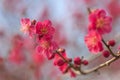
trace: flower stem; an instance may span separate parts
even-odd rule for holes
[[[114,54],[110,48],[110,46],[106,44],[106,43],[103,38],[102,41],[106,47],[107,47],[110,52],[111,55],[115,57],[119,57],[118,56]]]

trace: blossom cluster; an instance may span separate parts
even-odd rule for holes
[[[67,55],[65,49],[60,48],[59,46],[54,39],[55,28],[52,26],[52,22],[50,20],[46,20],[42,22],[38,21],[38,22],[35,20],[32,21],[28,18],[24,18],[22,19],[21,20],[21,29],[24,33],[28,33],[30,37],[35,38],[36,42],[37,42],[36,51],[38,55],[42,55],[46,57],[47,57],[48,61],[49,60],[53,59],[53,62],[55,66],[59,66],[58,67],[62,73],[65,73],[70,72],[71,76],[74,77],[76,76],[76,72],[75,74],[74,71],[72,69],[73,67],[81,65],[81,64],[86,65],[88,64],[88,61],[86,60],[81,60],[79,57],[74,59],[74,65],[71,66],[72,59],[67,57]],[[36,56],[37,59],[40,58]]]
[[[98,54],[96,53],[100,52],[104,50],[102,42],[103,38],[102,38],[104,34],[111,32],[112,28],[111,25],[112,27],[112,18],[106,14],[108,13],[104,12],[106,11],[101,9],[98,9],[91,11],[89,15],[89,20],[88,33],[85,37],[85,42],[90,52],[94,53],[92,54]]]
[[[25,18],[21,19],[21,29],[24,33],[28,33],[30,37],[35,38],[35,39],[37,43],[36,49],[37,55],[35,56],[35,60],[41,60],[39,59],[41,58],[36,56],[42,55],[46,57],[47,57],[48,60],[52,60],[53,58],[53,62],[55,66],[59,66],[58,67],[62,73],[66,73],[69,72],[73,78],[74,77],[76,76],[75,70],[76,71],[80,71],[80,73],[87,74],[83,72],[82,72],[80,68],[81,68],[81,65],[88,65],[88,61],[84,59],[82,58],[84,57],[75,57],[73,61],[72,60],[72,59],[67,56],[65,49],[61,48],[60,47],[54,39],[55,29],[53,26],[51,21],[50,20],[46,20],[42,22],[34,20],[32,21],[28,18]],[[107,58],[110,54],[110,50],[108,46],[113,46],[115,45],[115,41],[113,40],[108,41],[108,43],[105,43],[104,39],[103,41],[103,35],[107,33],[111,32],[112,28],[112,18],[106,14],[108,13],[104,12],[106,11],[101,9],[97,9],[93,11],[90,11],[89,18],[88,34],[85,37],[85,42],[88,48],[91,53],[96,54],[103,51],[103,56]],[[103,43],[108,47],[109,51],[108,50],[104,50]],[[39,61],[38,62],[39,64]]]

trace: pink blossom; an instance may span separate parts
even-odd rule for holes
[[[111,31],[112,27],[111,28],[112,18],[109,16],[107,16],[105,11],[103,10],[96,9],[98,10],[94,10],[89,16],[90,23],[88,29],[89,27],[89,31],[92,30],[96,30],[97,31],[101,34],[109,33]]]
[[[12,44],[14,48],[22,49],[21,48],[23,47],[24,41],[23,43],[24,40],[22,36],[18,34],[17,34],[13,36],[12,40]]]
[[[24,56],[19,49],[12,49],[10,52],[9,56],[8,57],[9,60],[14,63],[19,64],[25,61],[23,60],[25,59]]]
[[[31,25],[31,22],[29,18],[22,18],[21,21],[21,28],[22,26],[21,31],[22,31],[26,33],[27,32],[28,32]]]
[[[109,4],[107,6],[111,14],[114,18],[112,19],[115,19],[119,17],[120,15],[120,5],[118,0],[111,0]]]
[[[36,27],[36,33],[40,36],[38,37],[43,37],[49,39],[47,38],[51,39],[55,31],[55,30],[52,26],[52,25],[51,21],[47,20],[43,21],[45,22],[37,22]]]
[[[102,47],[101,39],[102,39],[100,34],[97,33],[99,32],[94,31],[90,31],[89,34],[88,33],[85,37],[85,42],[90,52],[94,53],[95,54],[103,50],[103,45]]]
[[[21,21],[21,31],[23,31],[25,33],[29,33],[30,37],[31,36],[35,33],[35,26],[34,28],[35,25],[34,20],[32,21],[31,22],[29,18],[22,18]],[[33,25],[33,23],[34,23],[34,24]]]
[[[36,48],[37,52],[44,55],[49,59],[53,59],[54,57],[54,51],[58,48],[57,44],[53,41],[49,41],[44,39],[42,39],[41,38],[40,43]]]

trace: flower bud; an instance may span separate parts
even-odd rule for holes
[[[115,44],[116,43],[115,40],[109,40],[107,44],[108,44],[108,45],[113,47]]]
[[[65,62],[61,59],[60,58],[57,62],[57,65],[60,66],[64,65]]]
[[[72,58],[68,58],[68,61],[71,62],[72,62]]]
[[[75,57],[77,58],[74,58],[74,64],[79,65],[81,64],[81,59],[79,57]]]
[[[102,51],[104,52],[102,53],[105,58],[108,58],[110,56],[110,52],[108,50],[104,50],[106,51]]]
[[[84,65],[88,65],[88,61],[87,60],[83,60],[82,62]]]

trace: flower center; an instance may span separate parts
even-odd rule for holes
[[[41,46],[46,49],[47,48],[49,48],[50,44],[48,41],[44,41]]]
[[[22,32],[26,32],[29,31],[29,27],[31,26],[28,25],[26,25],[22,27],[21,30]]]
[[[104,26],[104,19],[103,18],[99,18],[98,20],[97,18],[97,28],[100,28]]]
[[[97,38],[95,37],[93,37],[91,41],[93,45],[95,45],[97,41]]]
[[[48,30],[46,28],[42,28],[41,31],[41,32],[43,35],[48,33]]]

